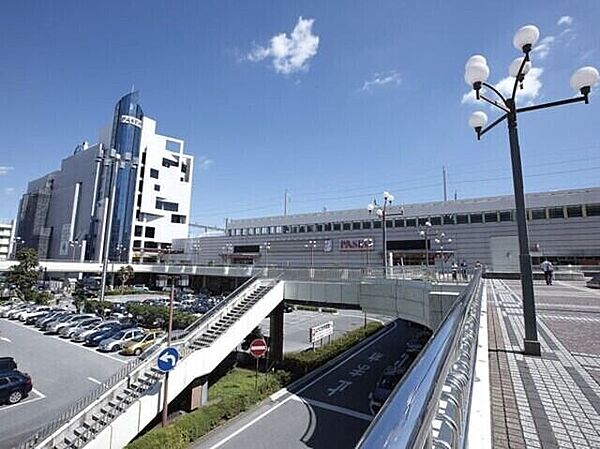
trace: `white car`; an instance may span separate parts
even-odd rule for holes
[[[123,344],[141,336],[144,334],[144,330],[139,328],[132,328],[128,329],[125,329],[118,332],[109,338],[101,341],[99,345],[98,350],[102,352],[111,352],[120,350],[123,348]]]
[[[40,312],[49,312],[51,311],[51,307],[47,306],[40,306],[24,312],[19,313],[18,315],[18,319],[23,322],[27,320],[27,318]]]

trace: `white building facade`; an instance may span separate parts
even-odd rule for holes
[[[4,220],[0,219],[0,260],[6,260],[11,257],[13,244],[14,236],[14,224],[15,224],[13,220]]]

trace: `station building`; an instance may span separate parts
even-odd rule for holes
[[[185,263],[211,265],[248,264],[299,267],[340,267],[383,266],[383,220],[365,209],[359,209],[236,220],[230,220],[223,235],[174,240],[172,259]],[[387,247],[385,252],[394,265],[424,265],[428,255],[430,265],[464,261],[471,266],[477,261],[495,270],[518,270],[518,244],[513,195],[482,198],[400,205],[392,205],[386,218]],[[535,265],[545,257],[559,265],[600,265],[600,187],[526,194],[526,200],[531,257]]]
[[[115,261],[150,261],[158,259],[160,252],[170,247],[173,239],[187,237],[188,233],[193,167],[193,157],[184,153],[184,140],[157,134],[156,121],[146,116],[140,106],[138,91],[123,96],[117,103],[111,124],[101,131],[99,142],[91,146],[86,142],[77,146],[71,155],[62,160],[60,169],[30,182],[21,200],[17,217],[16,234],[25,246],[36,249],[41,259],[60,259],[102,261],[104,245],[108,246],[109,259]]]

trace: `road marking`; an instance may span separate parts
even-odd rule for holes
[[[555,280],[556,284],[570,288],[587,293],[590,296],[595,297],[593,296],[598,296],[598,293],[592,289],[591,289],[587,287],[582,287],[575,285],[570,284],[564,281],[556,281]]]
[[[87,379],[94,383],[98,384],[102,384],[103,383],[98,380],[92,377],[87,377]]]
[[[397,327],[397,323],[393,322],[389,328],[380,335],[351,355],[329,369],[317,377],[312,381],[297,391],[296,395],[301,393],[329,374],[337,369],[381,339],[386,336]],[[228,436],[209,448],[210,449],[215,449],[220,447],[256,423],[292,399],[293,394],[264,412],[234,432],[229,434]]]
[[[307,398],[301,398],[296,395],[292,394],[290,399],[320,408],[346,415],[356,418],[368,421],[372,421],[373,416],[342,407],[330,404],[316,400]]]
[[[32,403],[46,398],[46,395],[43,394],[36,389],[32,389],[32,392],[36,394],[38,397],[29,400],[25,400],[12,405],[4,406],[0,407],[0,412],[19,406],[30,404]]]
[[[8,338],[4,337],[0,337],[0,341],[4,341],[10,343],[12,343],[12,340]]]

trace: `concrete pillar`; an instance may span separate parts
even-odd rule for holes
[[[206,287],[206,280],[207,276],[204,275],[201,277],[202,283],[201,285],[204,290]]]
[[[281,362],[283,359],[283,350],[284,328],[284,305],[283,301],[270,313],[270,350],[269,359],[277,363]]]

